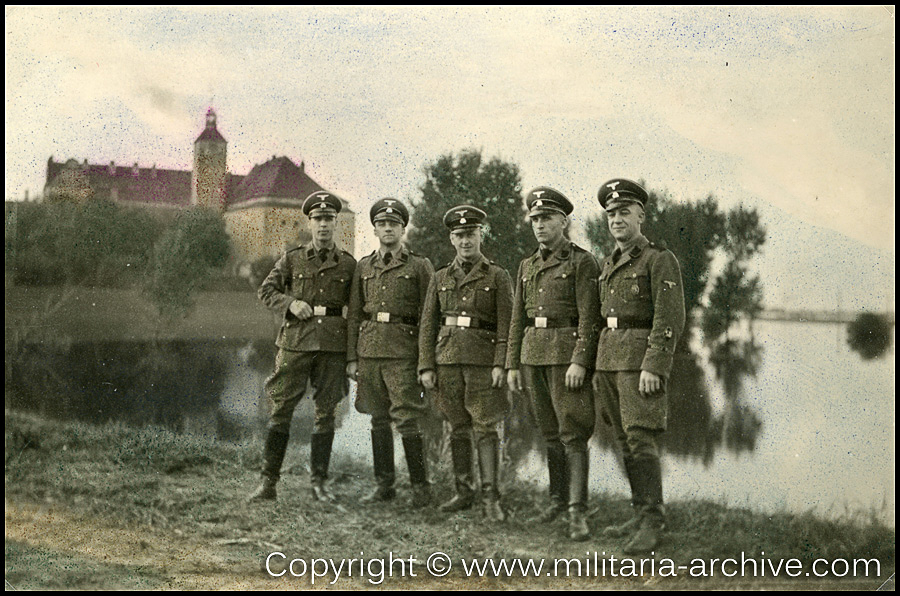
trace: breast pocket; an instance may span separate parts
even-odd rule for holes
[[[476,309],[482,316],[492,313],[496,307],[496,286],[491,283],[485,282],[479,282],[475,287],[475,303]]]
[[[438,287],[438,297],[441,313],[452,312],[457,308],[455,292],[455,287],[446,286]]]
[[[636,272],[624,277],[623,277],[620,284],[618,284],[617,293],[621,293],[622,298],[627,302],[645,302],[650,301],[651,295],[650,278],[648,273]]]
[[[553,272],[551,279],[550,291],[552,291],[554,299],[574,304],[575,300],[575,272],[574,268],[568,267],[563,267],[558,270]]]
[[[396,279],[396,289],[399,300],[406,305],[415,308],[418,306],[419,298],[419,289],[418,276],[413,272],[399,273]]]
[[[349,298],[350,284],[350,279],[337,275],[333,275],[328,281],[326,288],[327,295],[326,299],[330,301],[342,304],[346,304]]]
[[[360,278],[365,300],[367,302],[376,298],[378,294],[376,285],[377,281],[376,277],[374,273],[363,273]]]
[[[293,273],[291,280],[291,288],[290,293],[294,298],[303,299],[309,288],[313,282],[312,276],[304,272]]]

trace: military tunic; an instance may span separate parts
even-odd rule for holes
[[[349,253],[335,248],[328,250],[324,260],[311,243],[286,252],[279,260],[258,289],[258,296],[265,305],[282,316],[282,323],[276,342],[279,349],[273,374],[265,383],[270,404],[272,424],[286,429],[290,424],[294,409],[306,390],[309,380],[315,388],[316,432],[332,431],[334,427],[334,410],[344,395],[344,379],[347,327],[345,316],[350,294],[350,287],[356,261]],[[313,316],[302,321],[289,310],[295,300],[305,301],[313,310]]]
[[[466,274],[458,258],[436,272],[428,288],[419,334],[419,372],[438,370],[437,404],[456,434],[474,426],[477,435],[496,434],[496,425],[506,412],[507,404],[504,388],[493,388],[492,368],[505,366],[512,299],[512,286],[508,272],[481,256]]]
[[[602,389],[598,397],[622,439],[633,428],[663,431],[666,426],[667,404],[665,381],[671,371],[676,344],[685,324],[685,309],[682,279],[677,259],[670,251],[658,248],[641,235],[634,246],[622,256],[618,250],[604,260],[599,286],[602,317],[606,326],[601,331],[597,353],[596,370],[604,372]],[[663,377],[663,389],[659,395],[644,397],[638,391],[640,371],[647,371]]]
[[[348,315],[347,361],[359,361],[357,376],[358,384],[357,411],[372,415],[373,429],[393,422],[402,435],[418,435],[419,423],[426,411],[426,403],[417,380],[419,322],[428,286],[434,273],[433,267],[427,258],[412,254],[404,246],[389,264],[385,264],[378,250],[360,260],[353,277]]]
[[[545,260],[539,250],[521,262],[518,271],[510,328],[507,369],[518,369],[522,366],[526,387],[531,395],[538,424],[548,442],[560,440],[566,445],[584,445],[593,432],[594,424],[593,398],[588,378],[579,390],[571,391],[565,387],[565,374],[570,364],[578,364],[586,368],[589,375],[594,363],[599,322],[599,307],[596,286],[600,268],[593,255],[573,243],[567,241]]]

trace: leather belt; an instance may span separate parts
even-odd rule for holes
[[[527,326],[538,328],[558,328],[577,327],[579,322],[579,318],[563,318],[541,317],[529,317]]]
[[[448,316],[444,318],[444,325],[454,327],[481,329],[495,332],[497,331],[497,327],[496,323],[486,322],[480,321],[476,318],[468,316]]]
[[[653,320],[634,317],[606,317],[606,327],[612,329],[652,329]]]
[[[373,321],[383,323],[400,323],[409,325],[418,326],[419,322],[417,318],[415,317],[402,316],[386,312],[378,312],[370,314],[369,318]]]
[[[313,306],[313,316],[343,316],[343,307],[338,307]]]

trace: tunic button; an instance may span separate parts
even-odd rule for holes
[[[542,306],[538,307],[538,310],[543,310],[544,308],[545,307]]]
[[[614,294],[615,293],[614,289],[610,289],[610,294]]]
[[[319,292],[322,293],[324,292],[324,289],[320,289]]]
[[[319,324],[323,323],[322,322],[322,319],[318,319],[317,322]]]
[[[461,315],[464,316],[468,315],[467,314],[466,311],[461,311]]]
[[[544,289],[542,288],[540,288],[539,291],[539,293],[543,293]]]
[[[385,306],[386,303],[385,302],[381,302],[381,305],[384,306]]]
[[[467,300],[467,297],[463,296],[465,297],[462,297],[462,300],[465,301]]]
[[[383,285],[381,289],[384,290],[386,289],[386,286]]]

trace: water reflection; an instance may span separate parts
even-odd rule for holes
[[[6,407],[30,410],[52,418],[100,423],[115,421],[133,425],[151,424],[167,427],[179,432],[198,432],[225,439],[235,439],[253,430],[262,382],[275,358],[272,342],[206,341],[154,342],[95,342],[53,346],[25,345],[7,368],[6,389]],[[234,386],[242,383],[244,389],[235,393]]]
[[[719,448],[723,448],[732,453],[749,452],[754,450],[762,428],[762,421],[757,413],[742,402],[742,390],[744,381],[755,376],[761,360],[762,347],[752,341],[726,341],[711,350],[708,359],[711,375],[703,365],[703,359],[694,352],[677,353],[668,383],[669,406],[667,431],[663,436],[663,447],[668,454],[699,461],[708,466]],[[536,430],[528,397],[514,396],[512,414],[507,419],[507,452],[510,463],[515,466],[526,459],[532,451],[543,452],[543,443]],[[598,413],[596,431],[591,443],[602,449],[616,451],[613,433]],[[718,408],[714,408],[711,381],[718,383],[725,402]]]

